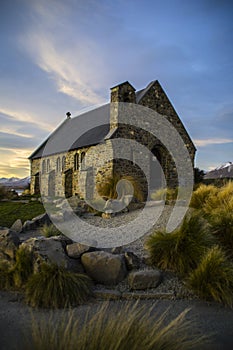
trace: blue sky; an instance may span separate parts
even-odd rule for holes
[[[74,117],[81,111],[109,101],[109,88],[128,79],[137,90],[146,86],[150,81],[158,79],[163,87],[190,134],[197,148],[196,164],[199,168],[208,170],[228,161],[233,161],[233,38],[233,2],[225,0],[198,0],[194,1],[176,0],[150,1],[128,0],[1,0],[0,15],[0,40],[1,44],[0,65],[0,118],[1,122],[0,141],[0,177],[18,176],[23,177],[29,175],[29,163],[27,158],[53,129],[64,120],[66,111],[70,111]]]

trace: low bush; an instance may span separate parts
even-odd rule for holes
[[[199,331],[193,327],[195,323],[185,319],[188,309],[184,310],[181,314],[169,322],[164,321],[169,313],[166,312],[160,316],[154,312],[154,308],[139,307],[138,303],[134,304],[129,303],[121,305],[117,304],[117,308],[110,308],[110,305],[105,303],[102,307],[97,309],[94,316],[90,309],[87,312],[87,316],[83,319],[79,314],[76,318],[74,312],[63,315],[59,321],[55,316],[51,316],[49,323],[42,319],[38,321],[34,319],[32,323],[32,339],[26,348],[40,350],[48,349],[53,350],[69,350],[73,349],[86,350],[136,350],[140,349],[147,350],[160,350],[164,349],[175,350],[185,350],[196,349],[208,343],[207,336],[200,335]]]
[[[219,246],[214,246],[205,254],[201,260],[199,265],[195,270],[191,272],[187,280],[187,285],[198,295],[202,298],[209,300],[213,299],[218,302],[220,302],[232,307],[233,305],[233,264],[229,261],[224,253]]]
[[[141,187],[137,180],[131,176],[122,176],[119,174],[115,174],[111,177],[109,177],[105,179],[102,183],[98,183],[97,187],[97,191],[100,196],[105,197],[109,199],[116,199],[121,197],[124,195],[131,194],[131,189],[133,185],[134,197],[141,201],[145,200],[144,199],[144,195]],[[117,192],[117,185],[120,180],[126,180],[127,182],[124,183],[124,189],[120,189],[120,193]],[[128,181],[128,185],[127,184]]]
[[[52,224],[49,225],[45,224],[41,229],[41,234],[47,238],[59,235],[61,235],[61,232]]]
[[[217,193],[210,196],[208,200],[203,207],[203,211],[205,216],[209,222],[211,226],[212,232],[218,240],[218,241],[231,257],[233,257],[233,182],[226,183],[226,185],[219,189]]]
[[[178,191],[177,189],[165,188],[161,188],[155,191],[156,192],[151,193],[151,199],[154,200],[162,200],[166,201],[175,200],[177,196]]]
[[[209,227],[206,221],[200,217],[199,213],[195,213],[187,215],[179,228],[169,234],[165,231],[155,231],[148,239],[145,244],[145,248],[149,252],[151,264],[163,269],[169,269],[179,273],[179,274],[183,275],[190,270],[197,266],[203,253],[212,245],[214,241],[213,237],[209,232]]]
[[[202,184],[193,192],[190,204],[190,207],[197,209],[202,209],[206,202],[208,201],[210,196],[214,196],[217,194],[218,190],[218,188],[212,185],[206,185]]]
[[[16,255],[16,261],[12,271],[13,272],[13,276],[14,286],[17,288],[24,286],[30,276],[33,272],[32,256],[30,252],[24,248],[21,247],[17,250]]]
[[[0,264],[0,290],[7,290],[12,289],[14,282],[13,277],[13,273],[12,269],[10,265],[7,261],[1,261]]]
[[[86,275],[73,273],[55,264],[47,264],[45,263],[41,265],[41,271],[31,276],[27,282],[25,291],[27,303],[33,307],[56,308],[60,308],[80,304],[87,300],[88,296],[91,295],[91,280]]]
[[[0,289],[18,289],[24,286],[33,271],[33,269],[31,253],[25,249],[21,247],[17,250],[16,255],[16,260],[14,264],[15,265],[12,265],[6,261],[1,262],[0,267]]]

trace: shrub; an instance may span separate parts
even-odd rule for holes
[[[0,200],[5,199],[9,199],[10,195],[10,191],[5,187],[1,185],[0,186]]]
[[[53,264],[50,265],[45,263],[41,265],[41,271],[31,276],[26,285],[26,300],[28,304],[34,307],[55,308],[67,307],[76,304],[80,304],[86,300],[91,293],[91,281],[86,275],[73,273],[67,270],[63,267]]]
[[[16,262],[14,266],[12,271],[13,275],[14,286],[17,288],[22,287],[27,281],[29,277],[33,272],[32,256],[30,252],[24,248],[21,247],[17,250],[16,255]]]
[[[116,199],[121,196],[125,194],[131,194],[131,188],[133,185],[134,192],[133,194],[135,198],[136,198],[140,201],[144,201],[144,195],[141,187],[137,180],[131,176],[122,176],[119,174],[115,174],[111,177],[109,177],[101,183],[100,182],[97,186],[97,191],[101,197],[106,197],[109,199]],[[125,193],[118,193],[117,190],[117,185],[120,180],[125,180],[132,184],[130,184],[127,187],[127,183],[125,183],[126,188],[124,188]]]
[[[205,185],[203,184],[199,186],[193,193],[190,204],[191,207],[197,209],[201,209],[209,199],[210,196],[215,196],[218,190],[215,186],[211,185]]]
[[[178,191],[177,189],[165,188],[160,188],[151,194],[151,199],[154,200],[164,200],[168,201],[171,200],[175,200],[177,196]]]
[[[213,246],[203,257],[200,263],[196,269],[191,272],[187,280],[187,285],[190,287],[201,297],[208,300],[212,298],[213,299],[218,302],[221,302],[229,306],[233,307],[233,264],[227,260],[225,253],[217,246]]]
[[[191,269],[196,267],[202,255],[213,243],[213,238],[209,231],[209,227],[205,220],[200,217],[198,212],[191,215],[187,215],[179,228],[169,234],[165,231],[156,231],[146,240],[145,248],[149,251],[151,264],[163,269],[169,269],[177,272],[182,275]]]
[[[48,225],[46,224],[42,227],[41,232],[41,234],[46,237],[48,238],[54,236],[61,235],[61,232],[52,224]]]
[[[0,290],[7,290],[12,288],[14,283],[13,280],[13,273],[12,269],[7,261],[1,261],[0,264]]]
[[[166,312],[159,316],[153,311],[154,307],[149,308],[143,307],[139,307],[137,303],[133,304],[129,303],[121,305],[117,304],[117,308],[110,309],[109,304],[105,304],[100,308],[98,308],[94,315],[90,315],[91,310],[89,309],[83,323],[81,316],[76,317],[74,312],[70,312],[59,320],[55,317],[50,317],[49,323],[42,319],[38,321],[33,320],[32,325],[32,341],[28,345],[28,349],[45,350],[43,349],[58,350],[69,350],[73,349],[86,350],[136,350],[140,349],[147,350],[159,349],[179,350],[187,350],[199,348],[208,342],[207,336],[200,336],[199,331],[194,328],[192,322],[185,319],[188,309],[185,310],[173,320],[169,322],[165,322],[168,312]]]
[[[215,195],[210,195],[208,202],[206,202],[203,208],[203,211],[211,226],[212,232],[216,237],[224,249],[226,249],[227,253],[233,257],[233,182],[229,182],[229,183],[222,187],[218,191]]]

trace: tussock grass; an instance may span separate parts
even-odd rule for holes
[[[43,226],[41,230],[41,234],[47,238],[59,235],[61,235],[61,232],[52,224],[48,225],[47,224],[43,225]]]
[[[209,232],[209,227],[206,221],[200,217],[199,213],[193,213],[186,216],[179,228],[169,234],[165,231],[155,231],[147,240],[145,246],[149,253],[151,263],[159,268],[172,270],[182,275],[194,268],[196,268],[203,254],[214,242],[213,236]]]
[[[211,226],[212,232],[218,240],[227,253],[233,257],[233,182],[229,182],[224,186],[218,190],[218,191],[215,195],[211,195],[208,200],[203,207],[203,211],[205,215]]]
[[[194,331],[193,323],[185,318],[189,309],[185,310],[170,322],[165,321],[169,311],[159,316],[153,311],[153,308],[139,307],[138,303],[119,306],[115,311],[105,303],[92,317],[90,308],[84,322],[72,312],[63,315],[59,321],[55,318],[51,317],[49,323],[42,319],[38,321],[33,320],[32,325],[32,340],[26,349],[45,350],[43,349],[58,350],[69,350],[73,349],[86,350],[137,350],[141,349],[146,350],[158,350],[162,349],[177,350],[187,350],[200,348],[203,343],[207,343],[207,336],[201,336],[198,330]]]
[[[28,279],[31,275],[33,272],[32,256],[30,252],[26,249],[21,247],[17,250],[16,255],[16,262],[13,268],[13,276],[14,286],[17,288],[24,286]]]
[[[161,188],[155,191],[156,192],[151,193],[151,199],[154,200],[164,200],[168,201],[171,200],[175,200],[177,196],[178,190],[178,189],[165,188]]]
[[[219,246],[214,246],[204,255],[200,263],[196,269],[191,272],[187,280],[187,286],[191,287],[200,297],[208,300],[213,299],[218,302],[223,303],[231,307],[233,306],[233,264],[229,261],[224,253]]]
[[[10,265],[7,261],[1,261],[0,264],[0,290],[7,290],[12,289],[14,282],[13,277],[13,273],[12,269]]]
[[[86,275],[73,273],[55,264],[47,264],[45,263],[41,265],[41,271],[31,276],[28,281],[25,288],[26,302],[33,307],[54,308],[60,308],[80,304],[87,300],[88,296],[91,295],[91,280]]]
[[[130,193],[130,187],[129,189],[125,188],[125,193],[117,193],[117,183],[121,180],[126,180],[130,182],[134,189],[134,197],[138,199],[139,201],[143,201],[144,199],[144,195],[141,187],[137,180],[134,177],[130,176],[122,176],[119,174],[115,174],[111,177],[107,178],[97,185],[97,191],[101,197],[106,197],[109,199],[116,199],[124,194],[126,194],[125,195]],[[129,190],[129,193],[127,193],[127,190]]]
[[[202,184],[193,192],[190,204],[190,207],[197,209],[202,209],[203,207],[208,201],[210,197],[210,196],[214,196],[217,194],[218,190],[218,188],[212,185],[206,185]]]
[[[0,265],[0,289],[7,289],[5,290],[23,288],[29,277],[32,274],[33,270],[31,253],[29,252],[25,249],[21,247],[17,250],[16,255],[16,260],[13,266],[9,263],[6,261],[2,261]]]

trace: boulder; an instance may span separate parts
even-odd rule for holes
[[[20,241],[19,237],[17,233],[8,228],[0,228],[0,252],[1,252],[0,256],[4,257],[5,260],[8,260],[15,259],[15,254],[17,249],[18,249],[20,242]]]
[[[69,265],[68,258],[65,253],[62,244],[62,242],[53,237],[48,238],[42,237],[38,237],[36,238],[31,238],[23,242],[21,246],[29,250],[33,254],[33,258],[34,272],[39,271],[41,263],[44,262],[50,263],[54,263],[60,266],[63,266],[68,269]]]
[[[161,273],[159,270],[155,269],[151,270],[142,270],[131,272],[128,276],[128,282],[131,289],[138,290],[136,289],[142,290],[151,288],[155,288],[160,284],[161,280]]]
[[[90,247],[86,245],[79,243],[74,243],[72,244],[68,244],[66,247],[66,251],[69,257],[72,258],[76,258],[74,259],[80,258],[82,254],[89,251],[90,249]]]
[[[17,233],[21,233],[22,231],[23,226],[22,223],[21,219],[17,219],[13,224],[11,227],[11,230],[16,232]]]
[[[28,220],[24,222],[22,230],[24,232],[28,231],[35,230],[37,227],[35,222],[31,220]]]
[[[126,265],[125,264],[124,257],[120,255],[115,255],[107,252],[101,251],[92,252],[84,253],[81,258],[81,261],[87,273],[92,279],[98,283],[102,283],[107,285],[116,284],[123,280],[127,273]]]
[[[50,218],[49,217],[47,213],[44,213],[40,215],[36,217],[35,216],[32,220],[28,220],[24,222],[22,230],[22,231],[26,232],[25,231],[35,230],[37,228],[46,224],[48,225],[51,224]]]
[[[135,269],[139,269],[140,267],[140,263],[141,263],[140,259],[137,255],[132,252],[128,251],[127,253],[127,250],[124,254],[125,259],[127,268],[130,271]]]

